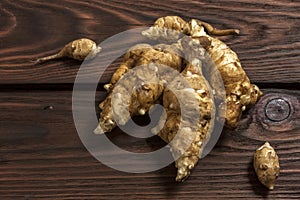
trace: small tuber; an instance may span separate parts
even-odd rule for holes
[[[253,161],[254,168],[260,182],[272,191],[274,188],[275,182],[279,175],[280,171],[279,160],[277,155],[273,147],[267,142],[265,142],[265,144],[256,150],[255,154],[254,155],[254,163]]]
[[[85,38],[81,38],[73,41],[64,46],[64,48],[56,54],[37,59],[35,63],[38,63],[60,58],[67,57],[77,60],[82,61],[85,59],[91,59],[95,57],[101,50],[101,47],[97,46],[97,44],[93,41],[89,39]]]

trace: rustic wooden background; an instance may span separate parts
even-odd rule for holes
[[[89,0],[85,1],[65,0],[46,1],[42,0],[0,0],[0,199],[210,199],[237,198],[300,199],[300,99],[300,2],[296,0],[223,0],[184,1],[180,0],[161,1],[145,0]],[[30,60],[58,51],[65,43],[77,38],[88,37],[100,42],[113,35],[128,29],[150,25],[156,18],[166,15],[179,15],[187,19],[198,18],[211,23],[220,28],[237,28],[241,30],[240,36],[222,38],[237,52],[245,70],[253,82],[260,86],[266,94],[256,106],[245,113],[237,130],[224,130],[218,144],[208,156],[201,160],[188,180],[183,183],[174,183],[176,170],[173,164],[156,172],[141,174],[131,174],[120,172],[105,166],[90,155],[81,142],[75,129],[72,114],[72,88],[80,62],[66,59],[35,65]],[[281,164],[281,173],[274,191],[269,191],[258,182],[252,167],[252,157],[255,150],[267,140],[276,148]],[[145,151],[162,144],[159,139],[155,138],[147,142],[130,138],[117,129],[108,137],[114,142],[123,148],[135,151]],[[105,73],[100,85],[107,82],[116,66],[111,66]],[[105,97],[105,92],[98,91],[96,103]]]

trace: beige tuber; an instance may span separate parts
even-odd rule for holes
[[[56,54],[37,59],[36,63],[38,63],[60,58],[67,57],[77,60],[81,61],[85,59],[91,59],[95,57],[101,50],[101,47],[97,46],[95,42],[91,40],[86,38],[81,38],[83,39],[78,39],[71,42],[64,46],[64,48]]]
[[[167,116],[165,124],[163,119],[161,119],[158,126],[153,131],[171,146],[171,151],[176,161],[177,172],[176,181],[183,181],[190,175],[191,171],[196,165],[201,155],[203,149],[211,134],[214,122],[214,117],[215,109],[213,99],[208,82],[206,80],[202,74],[201,70],[202,66],[200,60],[194,58],[187,65],[183,72],[181,73],[184,78],[189,84],[189,86],[184,86],[176,79],[169,84],[170,88],[178,88],[173,90],[166,88],[163,95],[163,106],[165,107]],[[187,116],[182,116],[181,109],[182,104],[190,108],[184,108],[188,110]],[[197,119],[197,123],[193,122],[193,119]],[[182,100],[180,104],[178,99]],[[176,135],[178,138],[174,139]],[[186,143],[190,140],[189,144]],[[163,115],[161,118],[165,118]]]
[[[271,190],[273,190],[275,185],[275,182],[279,175],[280,171],[279,160],[277,155],[273,147],[267,142],[264,145],[257,149],[254,155],[254,163],[253,163],[255,171],[261,183]]]
[[[233,51],[224,43],[220,40],[209,35],[219,35],[239,34],[239,31],[235,29],[219,30],[207,23],[194,19],[187,22],[177,16],[167,16],[157,19],[154,23],[153,27],[150,28],[142,33],[142,34],[151,39],[168,41],[168,37],[173,37],[174,33],[167,31],[169,29],[181,32],[181,33],[203,41],[203,46],[206,50],[217,67],[222,77],[226,92],[226,101],[227,105],[226,116],[226,125],[231,128],[236,128],[242,113],[246,108],[248,106],[255,104],[258,99],[262,94],[262,93],[256,85],[250,83],[250,81],[242,67],[237,54]]]
[[[163,92],[165,81],[163,75],[169,73],[162,71],[161,65],[167,66],[171,69],[178,71],[181,71],[183,65],[182,60],[178,53],[173,53],[177,49],[176,44],[172,45],[159,45],[153,47],[145,44],[141,44],[134,47],[124,56],[124,60],[113,75],[109,84],[105,85],[105,89],[109,92],[108,96],[99,106],[101,110],[98,127],[93,131],[97,134],[100,134],[111,131],[118,123],[124,125],[129,120],[131,116],[142,115],[148,112],[152,105],[154,105]],[[117,82],[122,79],[122,80],[118,85]],[[133,94],[130,96],[126,94]]]

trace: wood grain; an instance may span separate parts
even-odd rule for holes
[[[173,164],[155,172],[140,174],[133,174],[120,172],[103,165],[91,156],[83,146],[77,134],[72,117],[72,93],[68,91],[18,91],[16,92],[0,92],[0,192],[0,199],[125,199],[176,199],[222,199],[226,198],[233,199],[241,198],[256,199],[279,199],[283,198],[294,199],[300,199],[300,145],[299,106],[293,114],[297,124],[289,130],[282,132],[268,130],[258,120],[258,111],[263,104],[259,103],[244,115],[237,130],[224,130],[218,143],[211,153],[199,162],[189,179],[182,183],[175,183],[174,179],[176,171]],[[280,158],[281,172],[274,191],[270,192],[259,183],[252,167],[252,157],[256,148],[263,144],[267,140],[274,146]],[[132,151],[150,151],[162,145],[161,139],[155,137],[147,140],[138,140],[125,134],[120,129],[116,129],[111,133],[107,135],[110,140],[122,148]],[[265,95],[283,96],[294,99],[293,104],[300,101],[300,92],[284,90],[264,90]],[[106,94],[98,91],[95,106]]]
[[[188,1],[176,0],[161,1],[141,0],[88,0],[84,1],[66,0],[17,0],[0,0],[0,199],[152,199],[283,199],[300,199],[300,95],[299,91],[300,75],[300,1],[288,0],[267,0],[263,1],[237,0],[192,0]],[[76,131],[72,113],[72,91],[75,78],[81,62],[65,59],[34,65],[32,60],[56,52],[71,40],[87,36],[99,43],[114,35],[127,30],[151,25],[155,19],[167,15],[179,15],[186,19],[196,18],[209,22],[219,28],[238,28],[241,32],[240,36],[221,37],[239,56],[243,66],[252,81],[256,83],[263,89],[265,96],[251,109],[245,112],[236,130],[223,130],[221,137],[212,152],[200,161],[187,181],[178,184],[174,181],[176,170],[173,164],[154,172],[135,174],[120,172],[106,166],[95,159],[85,148]],[[281,172],[274,191],[269,191],[261,185],[257,179],[252,166],[252,159],[255,149],[262,145],[265,141],[269,141],[275,148],[280,158]],[[121,148],[134,152],[147,152],[157,150],[166,144],[157,136],[145,140],[131,137],[117,128],[107,136],[109,140]],[[108,82],[120,59],[108,67],[100,62],[85,66],[84,78],[89,79],[98,77],[97,73],[104,72],[97,87],[101,90],[104,83]],[[134,37],[128,40],[110,44],[111,52],[116,52],[120,46],[130,44],[138,38]],[[100,90],[96,95],[95,106],[98,113],[97,105],[107,94]],[[140,125],[147,125],[149,118],[134,118],[135,122]],[[138,168],[137,161],[128,162],[119,160],[120,164],[127,165]],[[91,129],[86,132],[92,134],[93,124],[83,124]],[[113,156],[119,156],[114,152],[106,151]],[[145,134],[148,130],[141,129],[141,133]],[[109,52],[103,55],[108,58]]]
[[[2,0],[0,4],[0,72],[1,76],[0,84],[22,84],[43,83],[48,84],[73,83],[80,63],[66,59],[38,65],[34,65],[30,60],[54,53],[71,40],[83,37],[89,37],[99,43],[112,36],[128,29],[151,25],[156,18],[166,15],[180,15],[186,19],[198,18],[211,23],[220,28],[237,28],[241,30],[241,36],[223,38],[238,54],[245,69],[252,81],[256,83],[281,83],[298,84],[300,80],[300,68],[299,64],[300,56],[300,19],[300,1],[285,0],[277,1],[273,0],[261,1],[255,0],[195,1],[174,0],[170,1],[157,1],[143,0],[137,1],[129,0],[125,1],[117,0],[104,1],[90,0],[86,1],[60,0],[49,1],[25,0],[14,1],[10,0]],[[96,70],[106,71],[100,82],[107,82],[117,66],[112,66],[105,70],[106,66],[99,66]],[[90,74],[95,74],[95,69],[88,72]]]

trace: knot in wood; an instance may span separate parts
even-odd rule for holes
[[[283,93],[269,93],[262,96],[258,102],[255,107],[256,117],[256,121],[261,124],[263,128],[272,131],[277,131],[279,132],[293,130],[296,126],[296,122],[299,117],[295,109],[299,107],[300,103],[298,100],[297,96]]]
[[[266,103],[265,108],[264,107],[266,117],[270,120],[275,122],[279,122],[284,120],[288,118],[290,116],[291,110],[291,106],[289,102],[284,99],[280,98],[275,98],[277,99],[273,99]]]

